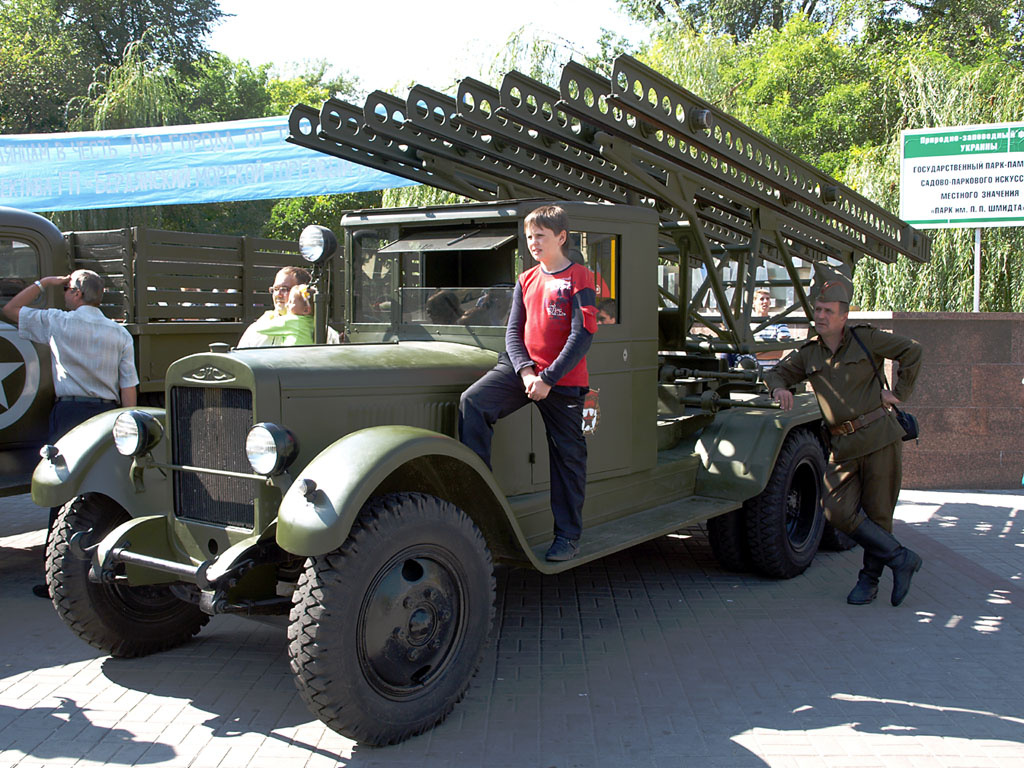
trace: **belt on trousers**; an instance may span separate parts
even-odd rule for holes
[[[845,421],[837,425],[829,427],[831,435],[836,436],[851,434],[857,430],[883,417],[887,412],[883,405],[876,409],[851,420]]]
[[[110,404],[117,405],[119,401],[94,397],[76,396],[59,396],[55,399],[60,402],[78,402],[100,404]]]

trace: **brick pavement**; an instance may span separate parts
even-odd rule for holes
[[[281,625],[219,616],[185,647],[144,659],[113,661],[73,637],[49,605],[29,592],[39,573],[46,513],[21,496],[0,500],[0,739],[0,766],[188,766],[198,768],[334,766],[443,768],[458,766],[774,768],[835,767],[1024,768],[1024,667],[1019,663],[1024,627],[1024,494],[908,491],[901,496],[897,534],[926,558],[906,603],[896,610],[884,599],[864,608],[844,604],[859,564],[858,553],[822,553],[804,575],[786,582],[726,573],[716,565],[702,531],[693,529],[551,578],[520,570],[499,570],[499,625],[478,677],[450,718],[431,732],[390,749],[361,748],[311,718],[294,691]]]

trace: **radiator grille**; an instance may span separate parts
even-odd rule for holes
[[[171,414],[173,433],[172,463],[212,469],[252,473],[244,451],[246,435],[252,426],[252,394],[249,390],[200,387],[173,387],[171,391]],[[178,470],[173,470],[174,512],[179,517],[211,523],[253,528],[255,520],[254,501],[259,485],[251,480]]]

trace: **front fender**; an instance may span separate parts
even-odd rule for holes
[[[741,502],[758,495],[767,485],[783,442],[791,430],[802,425],[813,425],[816,430],[821,415],[814,396],[808,393],[796,395],[794,408],[789,411],[734,408],[718,413],[713,423],[704,428],[696,441],[695,452],[701,457],[702,463],[697,476],[696,493],[703,496],[730,499]]]
[[[521,532],[512,522],[512,514],[503,495],[486,466],[474,452],[454,439],[425,429],[403,426],[383,426],[364,429],[345,436],[328,447],[309,463],[284,495],[278,514],[277,542],[286,552],[303,556],[320,555],[339,548],[346,539],[358,513],[369,498],[381,489],[430,492],[453,501],[475,520],[490,543],[508,541],[510,533],[520,551],[528,550]],[[413,479],[401,486],[389,481],[398,471],[421,460],[427,462],[412,475],[425,478],[422,484]],[[473,509],[466,509],[468,496],[450,487],[445,490],[445,480],[450,485],[473,485]],[[317,485],[311,500],[307,500],[299,489],[303,479],[312,479]]]
[[[113,442],[112,429],[117,415],[127,409],[115,409],[92,417],[71,430],[56,443],[59,453],[53,460],[42,459],[33,471],[31,495],[34,503],[44,507],[56,507],[83,493],[90,492],[102,493],[117,502],[134,517],[162,513],[165,500],[171,497],[164,491],[168,480],[162,473],[151,470],[145,474],[145,492],[137,492],[131,477],[132,457],[125,457],[118,453]],[[153,415],[165,423],[165,409],[149,408],[135,408]],[[156,451],[167,451],[166,439],[156,446]]]

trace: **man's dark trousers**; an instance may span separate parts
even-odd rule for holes
[[[582,527],[582,508],[585,496],[587,449],[582,430],[582,412],[586,387],[553,387],[545,399],[533,402],[526,394],[522,380],[503,355],[497,366],[482,377],[464,392],[460,402],[459,439],[475,452],[490,467],[493,423],[530,403],[537,405],[545,425],[550,459],[551,503],[555,534],[573,540],[580,539]]]
[[[118,407],[118,403],[114,401],[101,400],[97,398],[58,398],[50,412],[49,421],[50,444],[55,443],[69,431],[93,416],[113,409]],[[60,507],[55,507],[50,510],[48,530],[52,530]]]

